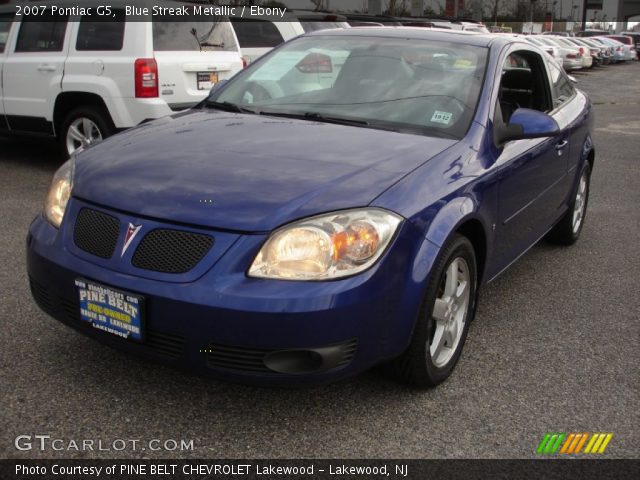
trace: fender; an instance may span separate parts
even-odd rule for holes
[[[429,224],[424,235],[426,241],[438,250],[447,243],[452,236],[472,220],[476,225],[470,225],[471,230],[466,234],[474,244],[477,248],[480,241],[484,252],[478,252],[478,262],[479,284],[484,283],[484,279],[487,269],[487,263],[491,257],[493,240],[493,228],[487,224],[488,220],[485,215],[493,216],[491,214],[495,209],[495,202],[489,202],[488,211],[483,213],[478,210],[478,203],[473,197],[465,196],[454,199],[441,208]],[[479,227],[481,231],[482,239],[478,238],[480,234]]]
[[[477,207],[476,201],[469,197],[459,197],[454,199],[441,208],[430,223],[425,235],[426,239],[433,243],[439,247],[443,246],[454,231],[468,217],[473,217]]]

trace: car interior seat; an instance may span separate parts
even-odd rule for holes
[[[528,69],[515,68],[513,69],[507,69],[503,71],[499,96],[503,119],[507,124],[514,111],[518,108],[532,108],[533,78],[532,72]]]

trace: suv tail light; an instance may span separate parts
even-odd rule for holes
[[[136,98],[155,98],[159,96],[159,87],[157,61],[152,58],[143,58],[135,60],[135,94]]]
[[[579,47],[579,51],[581,55],[584,55],[585,53],[585,51],[583,47]]]
[[[249,63],[248,59],[246,57],[242,57],[242,59],[243,69],[247,67]]]

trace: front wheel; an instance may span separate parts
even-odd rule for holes
[[[443,248],[435,264],[416,323],[409,347],[395,362],[397,376],[403,381],[420,387],[432,387],[446,380],[453,370],[461,354],[470,323],[475,315],[477,280],[476,258],[473,246],[465,236],[455,235],[451,241]]]
[[[83,148],[99,142],[111,135],[113,131],[110,120],[105,112],[98,108],[88,106],[75,109],[69,113],[63,122],[61,131],[59,135],[59,139],[63,152],[69,157],[76,152],[79,148]]]

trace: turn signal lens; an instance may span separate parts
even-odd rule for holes
[[[314,217],[291,224],[276,231],[270,236],[260,251],[249,270],[248,275],[252,277],[297,280],[320,280],[340,278],[364,271],[375,263],[388,246],[402,219],[396,214],[380,209],[358,209]]]

